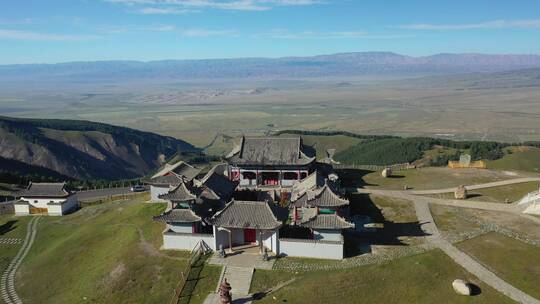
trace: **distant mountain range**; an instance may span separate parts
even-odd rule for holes
[[[22,174],[32,173],[55,177],[64,176],[74,179],[104,179],[111,180],[141,177],[160,166],[169,158],[180,152],[199,151],[189,143],[174,138],[117,126],[86,121],[66,120],[24,119],[4,117],[0,116],[0,169],[16,171]]]
[[[484,72],[497,72],[540,67],[540,55],[500,55],[474,54],[442,54],[420,57],[407,56],[389,52],[358,52],[306,57],[258,58],[196,60],[170,60],[143,62],[135,61],[115,61],[73,62],[54,64],[38,64],[4,65],[0,66],[0,81],[64,81],[68,82],[95,81],[159,80],[192,79],[248,78],[252,79],[285,78],[357,76],[418,76]]]

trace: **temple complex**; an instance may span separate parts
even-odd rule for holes
[[[169,202],[169,210],[153,219],[166,223],[163,248],[190,250],[202,241],[213,250],[227,249],[232,252],[236,246],[252,245],[259,247],[261,253],[268,251],[277,254],[321,258],[342,259],[344,254],[344,244],[343,231],[354,228],[354,223],[349,222],[349,202],[340,190],[337,176],[330,165],[317,163],[311,148],[304,146],[300,137],[242,137],[241,142],[226,158],[227,163],[215,166],[201,178],[190,165],[184,163],[181,171],[171,167],[153,178],[154,186],[162,182],[168,190],[157,195],[157,200]],[[287,238],[279,236],[283,230]]]

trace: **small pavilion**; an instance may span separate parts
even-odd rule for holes
[[[233,246],[240,246],[248,244],[255,244],[259,246],[261,252],[263,252],[265,247],[274,253],[279,254],[279,228],[283,225],[283,221],[287,214],[283,209],[273,203],[256,201],[237,201],[233,200],[225,206],[225,208],[218,212],[210,219],[210,223],[214,226],[214,235],[217,249],[220,245],[224,248],[230,248],[232,252]]]

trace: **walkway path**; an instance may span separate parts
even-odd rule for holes
[[[410,194],[410,191],[390,190],[366,189],[358,188],[356,193],[372,194],[396,198],[442,205],[455,207],[475,209],[491,211],[508,212],[528,219],[540,225],[540,218],[522,213],[525,207],[525,206],[514,204],[508,204],[487,202],[471,200],[466,200],[444,199]]]
[[[518,213],[520,209],[516,205],[510,204],[497,203],[469,200],[461,200],[447,199],[435,198],[424,196],[414,195],[408,191],[392,190],[364,189],[358,188],[356,193],[372,194],[405,199],[413,201],[414,200],[437,204],[453,206],[467,208],[497,211]]]
[[[252,268],[238,267],[226,266],[223,276],[230,283],[232,288],[231,292],[234,297],[244,297],[248,295],[254,271],[254,269]]]
[[[252,297],[249,292],[254,271],[254,268],[229,266],[224,266],[223,271],[216,288],[216,292],[208,295],[203,304],[220,304],[218,291],[220,284],[225,278],[231,286],[231,293],[233,300],[233,304],[238,304],[251,303]]]
[[[426,202],[416,200],[413,201],[418,219],[422,225],[422,230],[428,234],[427,240],[442,250],[456,262],[483,282],[514,300],[520,303],[533,304],[540,304],[540,301],[539,301],[518,289],[501,279],[472,258],[441,237],[431,214],[428,203]]]
[[[14,258],[8,266],[2,275],[0,283],[0,287],[2,298],[6,304],[22,304],[22,301],[17,294],[15,288],[15,276],[18,268],[25,257],[28,253],[34,242],[37,231],[37,225],[41,217],[42,216],[37,216],[32,218],[29,222],[27,226],[27,231],[25,239],[23,244]]]
[[[479,189],[496,187],[509,185],[521,183],[530,182],[540,181],[540,177],[527,177],[523,178],[519,178],[506,180],[487,183],[471,185],[467,185],[466,188],[468,190],[474,190]],[[451,188],[438,189],[426,190],[410,190],[406,192],[413,194],[419,195],[426,194],[437,194],[454,192],[455,187]]]
[[[252,297],[249,293],[251,282],[253,277],[254,269],[271,269],[276,259],[272,258],[268,261],[263,261],[258,246],[248,246],[236,247],[234,253],[229,255],[225,258],[219,257],[217,253],[209,260],[209,264],[223,265],[224,268],[216,289],[216,293],[210,294],[205,301],[204,304],[219,304],[219,297],[217,293],[219,285],[225,277],[230,284],[232,289],[233,303],[237,304],[244,303],[251,303]]]

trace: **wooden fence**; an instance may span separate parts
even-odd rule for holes
[[[391,168],[394,171],[401,171],[411,169],[415,169],[416,165],[408,163],[404,163],[400,164],[395,164],[386,166],[378,165],[355,164],[334,164],[333,167],[335,169],[355,169],[364,170],[377,171],[381,171],[387,168]]]
[[[173,296],[169,304],[189,303],[192,295],[192,293],[203,267],[206,260],[210,254],[209,251],[209,247],[205,246],[204,242],[199,242],[192,251],[190,257],[188,264],[188,269],[186,274],[184,274],[184,271],[181,272],[182,278],[178,285],[174,290]],[[195,281],[195,284],[187,284],[194,281]]]
[[[150,193],[146,192],[134,192],[132,193],[127,193],[107,196],[96,198],[92,198],[83,200],[79,200],[79,203],[80,207],[85,207],[89,206],[102,204],[120,200],[124,200],[131,199],[148,197]]]

